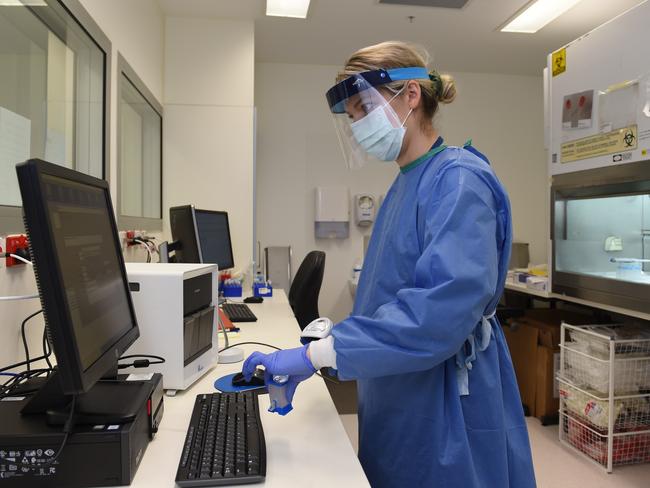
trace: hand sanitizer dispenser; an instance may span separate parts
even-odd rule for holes
[[[343,239],[349,237],[349,222],[350,218],[349,195],[347,187],[339,186],[325,186],[321,187],[317,187],[315,195],[316,201],[315,232],[316,238],[339,239]]]
[[[368,194],[359,194],[354,197],[355,222],[358,227],[368,227],[373,224],[375,217],[375,200],[373,196]]]

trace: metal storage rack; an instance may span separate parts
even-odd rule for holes
[[[620,325],[575,326],[562,323],[560,369],[558,375],[560,394],[560,423],[559,434],[561,443],[581,453],[611,473],[614,466],[650,462],[650,335],[642,330]]]

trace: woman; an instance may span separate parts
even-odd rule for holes
[[[328,338],[294,349],[268,354],[254,353],[245,363],[244,372],[249,375],[261,363],[269,374],[289,375],[291,396],[298,384],[323,366],[336,368],[341,379],[357,379],[359,394],[359,458],[372,487],[427,487],[525,488],[535,486],[528,435],[509,352],[494,313],[504,286],[512,238],[510,209],[507,195],[485,157],[469,144],[462,148],[446,146],[432,123],[440,103],[451,103],[457,94],[452,77],[427,71],[425,58],[408,43],[388,42],[364,48],[351,56],[327,98],[339,129],[339,136],[348,164],[357,167],[369,160],[397,161],[400,171],[384,200],[372,235],[351,316],[336,325]]]

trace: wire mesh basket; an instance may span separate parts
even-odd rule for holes
[[[650,431],[642,432],[632,432],[609,435],[601,431],[596,430],[581,422],[570,415],[562,415],[561,435],[566,442],[582,453],[603,466],[607,466],[609,456],[608,445],[611,438],[612,442],[612,450],[611,454],[612,464],[616,466],[650,462]]]
[[[610,326],[575,326],[563,323],[562,327],[560,369],[558,375],[560,394],[560,441],[571,446],[611,471],[615,465],[650,462],[650,329],[633,326],[614,325]]]

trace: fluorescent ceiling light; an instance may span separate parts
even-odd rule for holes
[[[43,0],[0,0],[0,6],[47,6],[46,2]]]
[[[275,16],[297,18],[306,18],[309,7],[310,0],[267,0],[266,15],[269,16]]]
[[[582,0],[537,0],[528,5],[521,11],[500,30],[503,32],[532,33],[536,32],[580,2]]]

